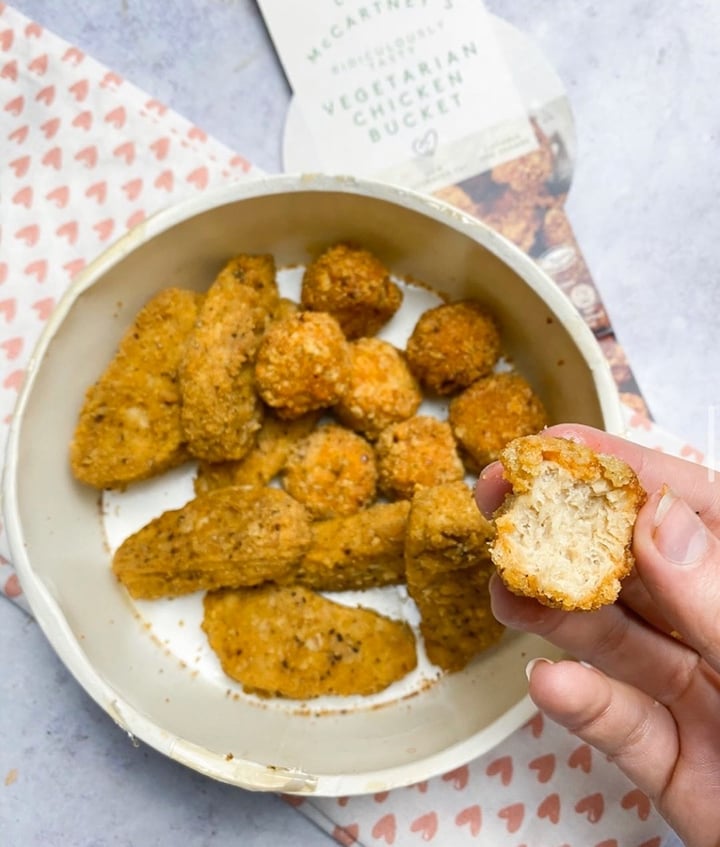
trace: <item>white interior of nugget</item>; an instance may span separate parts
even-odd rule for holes
[[[627,498],[626,492],[613,488],[606,479],[600,478],[587,482],[579,480],[563,467],[547,464],[533,481],[530,490],[516,497],[508,514],[514,528],[506,540],[512,548],[512,557],[535,582],[537,589],[553,599],[563,595],[579,605],[610,577],[618,589],[619,582],[613,575],[625,560],[625,549],[633,526],[626,510],[616,508],[620,501]]]

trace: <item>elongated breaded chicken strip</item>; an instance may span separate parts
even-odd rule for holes
[[[428,657],[432,662],[447,671],[460,670],[478,653],[494,644],[502,635],[503,627],[491,613],[488,584],[493,568],[489,558],[488,543],[493,533],[493,526],[482,515],[474,502],[472,492],[463,481],[418,490],[412,500],[406,536],[406,575],[409,593],[418,607],[421,617],[420,627]]]
[[[87,391],[71,446],[70,455],[72,472],[78,480],[98,488],[123,488],[130,483],[151,477],[179,464],[188,457],[183,442],[178,381],[178,371],[186,340],[195,322],[201,297],[195,292],[172,288],[161,291],[146,304],[122,338],[117,353],[98,381]]]
[[[288,581],[324,591],[358,590],[403,583],[405,570],[404,553],[406,526],[410,505],[406,500],[390,504],[376,504],[353,515],[315,522],[312,526],[312,539],[309,547]]]
[[[265,581],[285,578],[310,545],[310,527],[305,509],[282,490],[272,488],[250,489],[230,487],[196,497],[180,509],[167,511],[125,540],[116,552],[113,561],[113,572],[134,598],[149,599],[179,595],[203,589],[257,585]]]
[[[404,622],[389,619],[372,610],[342,606],[300,586],[281,587],[265,586],[260,588],[211,592],[205,598],[203,628],[227,675],[240,682],[246,691],[263,696],[278,696],[303,700],[325,695],[368,695],[382,690],[414,669],[416,665],[415,641],[411,628]]]
[[[254,386],[254,359],[267,325],[279,303],[274,261],[270,255],[240,255],[231,260],[222,270],[208,291],[194,328],[189,337],[180,370],[180,381],[183,402],[182,423],[189,449],[193,456],[213,462],[243,458],[253,446],[255,435],[261,424],[262,406]]]

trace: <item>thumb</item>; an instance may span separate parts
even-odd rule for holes
[[[650,497],[639,513],[635,528],[633,546],[638,574],[658,608],[687,643],[700,653],[714,669],[720,672],[720,618],[717,611],[720,606],[720,541],[712,534],[698,515],[686,502],[665,487]]]

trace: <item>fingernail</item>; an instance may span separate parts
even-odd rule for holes
[[[667,489],[658,502],[654,518],[654,539],[656,547],[663,557],[674,564],[685,566],[691,565],[701,559],[708,546],[707,530],[701,519],[685,502]]]
[[[538,657],[530,660],[527,664],[525,670],[525,675],[529,681],[534,667],[539,663],[555,664],[550,660],[543,657]]]

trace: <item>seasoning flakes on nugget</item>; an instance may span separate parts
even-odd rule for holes
[[[315,522],[311,525],[312,539],[309,547],[296,568],[292,570],[289,581],[322,591],[360,590],[403,583],[405,578],[405,565],[404,556],[407,521],[410,505],[407,500],[394,503],[378,503],[350,516]]]
[[[211,592],[205,598],[203,628],[227,675],[239,682],[246,691],[265,697],[277,696],[304,700],[326,695],[369,695],[382,690],[414,669],[417,662],[414,636],[408,623],[390,619],[372,610],[339,605],[301,586],[287,587],[268,586],[255,589]]]
[[[181,423],[181,398],[178,382],[178,372],[186,340],[194,325],[202,296],[194,292],[172,288],[161,291],[145,305],[121,340],[117,353],[97,382],[87,391],[70,449],[71,469],[77,480],[98,488],[123,488],[129,484],[162,473],[187,459]]]
[[[495,320],[483,306],[473,301],[463,301],[438,306],[423,313],[415,326],[406,346],[406,353],[411,370],[424,386],[440,395],[449,395],[469,385],[477,379],[490,373],[499,358],[501,346],[500,335]]]
[[[408,592],[417,605],[421,617],[420,628],[428,657],[432,662],[447,671],[460,671],[475,655],[498,642],[505,628],[492,615],[488,586],[492,569],[487,544],[493,533],[493,526],[477,509],[472,492],[463,481],[419,490],[412,500],[408,521],[405,552]]]
[[[342,427],[330,424],[323,426],[297,443],[292,450],[283,469],[282,484],[287,492],[306,507],[309,513],[314,519],[344,516],[356,513],[374,501],[376,493],[377,473],[374,451],[371,445],[360,435]]]
[[[489,463],[496,460],[504,446],[514,438],[535,433],[547,425],[547,416],[542,403],[527,381],[517,373],[504,372],[493,374],[477,381],[450,402],[448,416],[449,422],[468,470],[477,474]]]
[[[272,310],[279,302],[274,261],[271,256],[241,255],[230,261],[222,270],[207,292],[195,326],[189,337],[180,370],[182,397],[182,422],[189,449],[195,457],[209,461],[218,461],[242,458],[252,447],[262,419],[262,406],[255,390],[253,369],[255,356]]]
[[[257,390],[264,401],[283,419],[297,418],[313,410],[327,408],[336,404],[346,389],[350,368],[348,343],[337,321],[329,314],[321,312],[302,312],[274,322],[268,329],[258,351],[255,372]]]
[[[513,441],[502,451],[500,459],[513,490],[495,515],[496,536],[491,548],[492,559],[503,582],[514,593],[535,598],[544,605],[570,610],[590,610],[615,602],[621,587],[621,580],[631,572],[634,562],[631,549],[633,530],[637,513],[646,496],[633,470],[621,459],[596,453],[587,446],[563,439],[541,436],[528,436]]]
[[[375,440],[383,429],[392,424],[406,419],[415,414],[422,401],[422,393],[403,356],[392,344],[377,338],[362,338],[350,343],[350,368],[347,386],[334,410],[340,421],[347,426],[361,433],[371,440]]]
[[[167,511],[125,540],[115,553],[112,566],[116,576],[134,598],[143,599],[176,596],[203,589],[249,586],[286,577],[308,549],[311,538],[309,519],[304,508],[283,491],[275,488],[250,489],[223,488],[193,499],[180,509]]]
[[[400,307],[403,297],[401,290],[390,278],[388,271],[378,259],[368,250],[346,244],[336,244],[325,251],[307,267],[303,277],[301,292],[301,306],[314,311],[330,313],[335,317],[348,339],[374,335],[385,325]]]

